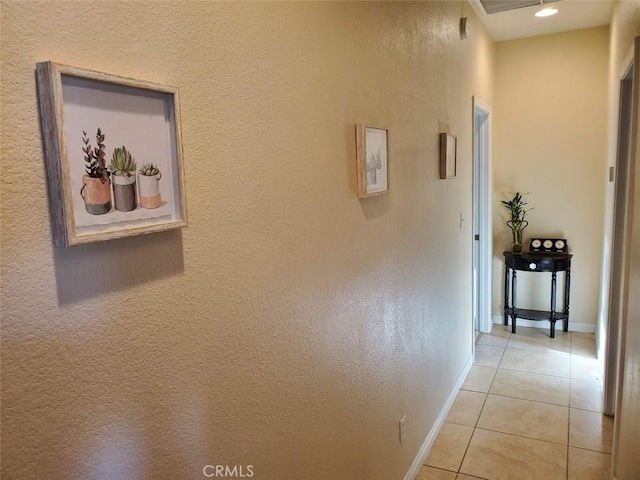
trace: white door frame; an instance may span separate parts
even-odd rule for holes
[[[473,248],[473,276],[472,283],[473,313],[474,329],[484,333],[490,333],[493,325],[491,311],[492,296],[491,292],[492,282],[491,262],[492,258],[491,200],[492,186],[491,153],[492,149],[491,130],[491,107],[474,95],[473,100]]]
[[[625,62],[624,70],[620,76],[620,87],[616,161],[614,169],[615,182],[613,188],[613,212],[608,212],[612,219],[606,236],[611,249],[607,264],[607,277],[602,280],[608,284],[605,334],[605,338],[599,341],[605,344],[604,399],[604,414],[611,416],[615,414],[617,390],[618,364],[620,352],[620,339],[624,305],[627,255],[627,239],[631,221],[629,217],[630,187],[632,109],[634,66],[631,51]]]
[[[612,456],[612,478],[616,478],[618,474],[618,456],[621,443],[621,431],[623,424],[627,429],[629,420],[626,415],[633,417],[633,412],[625,412],[623,408],[623,400],[629,387],[625,385],[625,381],[631,379],[633,383],[633,367],[630,374],[625,370],[633,364],[633,360],[628,357],[627,350],[627,334],[632,336],[638,329],[637,325],[629,321],[629,313],[630,297],[637,295],[637,279],[630,276],[632,257],[629,250],[633,240],[632,234],[634,216],[634,210],[638,204],[638,198],[634,198],[637,193],[635,183],[637,182],[640,152],[638,145],[638,130],[640,103],[640,37],[636,37],[633,44],[631,64],[633,68],[632,75],[626,75],[631,78],[631,108],[629,124],[628,167],[628,175],[625,180],[627,188],[626,204],[624,224],[624,267],[621,272],[612,272],[612,275],[620,275],[622,284],[620,321],[618,341],[617,378]],[[628,456],[629,444],[625,443],[624,448]],[[606,364],[606,371],[614,366]]]

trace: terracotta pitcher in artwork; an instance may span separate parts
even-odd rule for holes
[[[94,178],[88,175],[82,176],[83,185],[80,191],[80,194],[85,203],[85,208],[87,212],[93,215],[99,215],[107,213],[111,210],[111,183],[109,179],[105,180],[101,178]]]
[[[86,131],[82,132],[82,141],[85,146],[81,148],[84,154],[85,167],[84,169],[86,173],[82,178],[83,185],[80,191],[80,194],[84,201],[86,211],[90,214],[95,215],[99,215],[107,213],[111,210],[111,183],[109,177],[109,173],[105,165],[105,135],[99,127],[96,134],[97,147],[92,148]]]

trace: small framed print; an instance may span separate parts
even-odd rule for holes
[[[48,181],[53,238],[56,246],[68,246],[186,227],[187,223],[186,203],[182,162],[178,92],[175,88],[49,62],[38,63],[36,69],[42,129],[44,140],[46,176]]]
[[[457,139],[455,136],[445,133],[440,133],[440,179],[446,179],[456,177],[457,159]]]
[[[383,194],[389,192],[388,147],[388,130],[384,128],[362,124],[357,124],[356,129],[357,184],[357,192],[358,198],[366,198],[371,196]]]

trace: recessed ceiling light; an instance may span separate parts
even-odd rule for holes
[[[535,13],[536,18],[537,17],[546,17],[554,15],[559,11],[555,8],[545,8]]]

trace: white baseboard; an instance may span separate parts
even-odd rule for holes
[[[414,480],[419,471],[422,467],[425,460],[451,408],[460,389],[473,365],[474,359],[472,354],[468,360],[447,399],[431,430],[420,449],[404,479],[405,480]]]
[[[569,331],[588,333],[595,333],[596,324],[589,324],[585,323],[573,322],[570,319],[569,324]],[[549,329],[550,325],[549,321],[535,321],[518,318],[516,326],[530,327],[546,329]],[[503,315],[493,315],[493,324],[503,324],[504,320]],[[556,330],[559,331],[562,329],[562,321],[558,320],[556,324]],[[508,325],[512,324],[510,318],[508,320]]]

